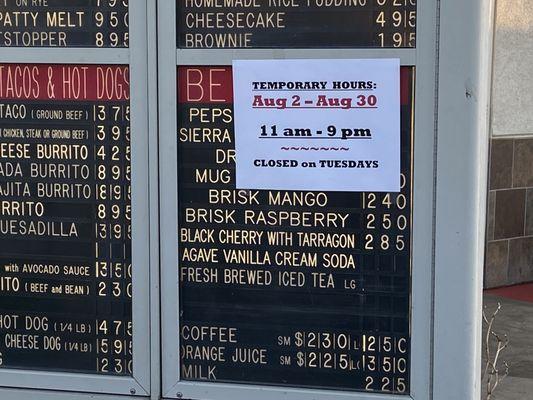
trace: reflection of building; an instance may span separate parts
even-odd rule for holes
[[[485,272],[485,287],[494,287],[533,281],[533,0],[498,0],[495,38],[492,113],[492,129],[490,177],[488,207],[487,246]]]

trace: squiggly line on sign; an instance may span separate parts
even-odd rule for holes
[[[315,147],[310,147],[312,148],[306,147],[281,147],[281,150],[288,151],[349,151],[349,148],[345,148],[343,147],[339,148],[335,147],[319,147],[321,148]]]

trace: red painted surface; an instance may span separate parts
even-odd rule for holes
[[[179,103],[233,103],[233,84],[232,71],[231,67],[182,67],[178,69],[178,99]]]
[[[48,64],[0,64],[0,100],[52,100],[61,101],[65,100],[72,101],[121,101],[129,99],[129,67],[125,66],[97,65],[70,65]]]
[[[232,68],[228,66],[220,66],[216,67],[182,67],[178,68],[178,103],[224,103],[228,104],[233,103],[233,83]],[[400,72],[401,86],[401,104],[405,105],[409,104],[411,100],[410,95],[412,91],[410,84],[411,67],[402,67]]]
[[[528,302],[533,302],[533,283],[528,284],[518,285],[486,290],[485,293],[488,294],[508,298],[510,299]]]

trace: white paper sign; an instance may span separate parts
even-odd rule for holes
[[[358,60],[273,60],[233,61],[236,157],[236,184],[238,189],[300,190],[311,191],[359,191],[400,192],[400,65],[397,59],[362,59]]]

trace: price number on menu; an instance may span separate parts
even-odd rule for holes
[[[374,20],[377,27],[377,36],[379,47],[392,47],[396,48],[405,47],[416,47],[416,23],[417,17],[416,0],[376,0],[377,9]]]
[[[97,11],[94,12],[93,21],[97,29],[95,36],[95,43],[96,47],[109,47],[113,48],[124,47],[129,47],[129,0],[96,0]]]
[[[362,193],[362,202],[364,225],[366,232],[364,239],[364,250],[370,251],[375,250],[403,252],[408,245],[406,232],[407,234],[409,230],[409,203],[406,194],[402,193]],[[401,188],[403,191],[406,187],[406,176],[401,173]]]

